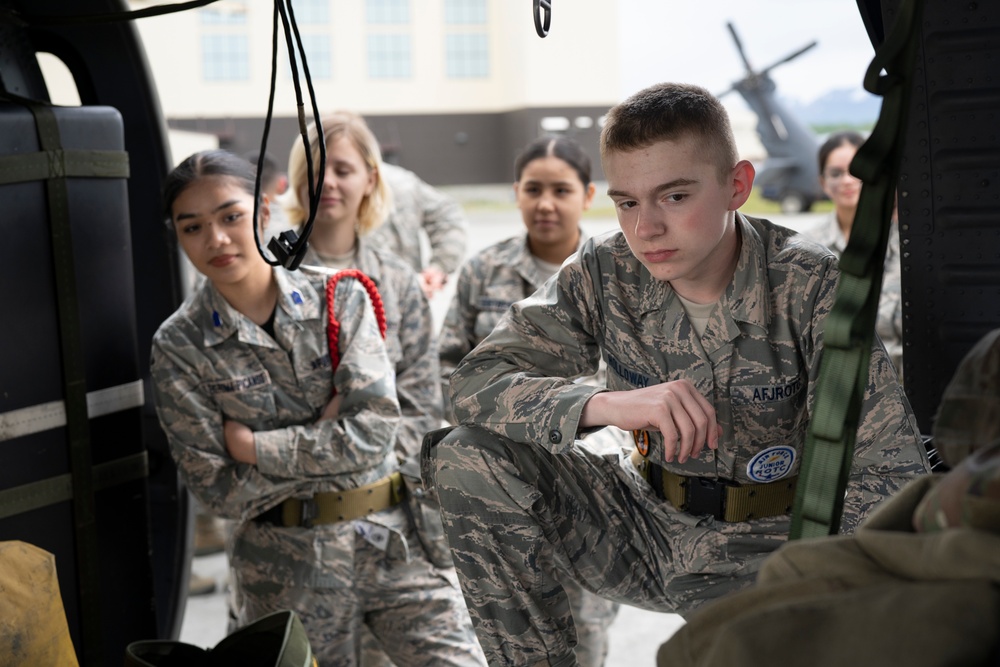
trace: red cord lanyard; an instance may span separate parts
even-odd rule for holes
[[[385,338],[387,325],[383,303],[377,288],[373,281],[365,274],[357,269],[347,269],[338,272],[329,278],[326,285],[326,302],[328,314],[328,342],[331,361],[331,370],[335,372],[340,362],[339,343],[340,322],[335,319],[334,298],[336,283],[343,278],[355,278],[364,286],[372,303],[381,336]]]

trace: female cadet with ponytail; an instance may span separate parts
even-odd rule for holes
[[[377,141],[361,116],[342,110],[321,118],[322,134],[313,126],[309,132],[309,149],[315,161],[319,159],[320,142],[324,142],[326,151],[324,178],[304,265],[318,265],[330,270],[360,270],[376,284],[386,311],[386,346],[395,374],[396,395],[402,412],[394,450],[407,488],[411,523],[404,528],[416,544],[410,554],[426,570],[427,576],[439,577],[438,597],[405,608],[406,620],[430,642],[439,642],[436,665],[482,666],[485,662],[461,594],[443,530],[435,494],[426,493],[421,484],[418,457],[423,435],[441,425],[443,414],[436,343],[430,309],[418,276],[407,262],[370,242],[368,235],[383,223],[391,208],[389,192],[381,174],[382,161]],[[296,140],[289,157],[289,223],[300,227],[307,221],[308,181],[305,146]],[[418,643],[405,644],[392,638],[379,637],[382,647],[398,667],[411,664],[427,651]],[[365,641],[362,667],[386,664],[377,647]]]
[[[452,584],[438,576],[421,555],[412,529],[393,445],[400,415],[392,369],[369,296],[355,279],[339,280],[327,301],[325,276],[270,267],[260,256],[253,234],[254,170],[246,160],[221,150],[194,154],[170,173],[164,187],[165,210],[182,249],[206,281],[159,329],[153,339],[152,378],[158,414],[184,482],[208,510],[237,521],[229,548],[241,626],[275,610],[292,609],[301,617],[320,666],[357,665],[359,628],[365,624],[385,644],[400,667],[463,664],[448,660],[450,636],[427,637],[426,629],[408,621],[414,609],[439,609],[441,627],[451,621]],[[333,339],[340,362],[333,369],[327,334],[331,319],[340,325]],[[269,218],[269,201],[263,196],[259,202],[261,223]]]
[[[457,363],[491,332],[510,305],[529,296],[557,271],[564,260],[579,249],[586,237],[579,225],[583,212],[590,208],[596,188],[591,181],[591,161],[578,143],[568,138],[541,137],[527,145],[514,161],[515,195],[525,229],[523,233],[484,249],[462,266],[459,272],[456,292],[442,328],[440,353],[445,382]],[[573,652],[582,667],[601,667],[608,653],[608,630],[617,613],[618,605],[588,592],[566,576],[563,580],[576,625],[577,644]],[[618,455],[614,450],[631,445],[631,439],[618,429],[608,428],[588,436],[583,442],[592,449]],[[604,367],[589,382],[604,384]]]

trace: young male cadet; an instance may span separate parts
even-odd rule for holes
[[[561,569],[598,594],[634,606],[684,614],[705,602],[751,584],[762,559],[787,539],[795,481],[807,432],[822,347],[823,322],[832,305],[838,274],[836,257],[819,246],[799,239],[792,231],[736,212],[751,193],[755,169],[738,156],[726,111],[708,91],[689,85],[661,84],[639,92],[610,111],[601,135],[601,157],[622,231],[589,240],[535,295],[512,306],[494,331],[456,368],[451,385],[458,427],[437,444],[425,440],[425,471],[436,485],[460,580],[479,638],[491,665],[572,666],[575,635],[566,598],[552,570]],[[851,531],[872,507],[929,467],[914,419],[881,343],[874,346],[841,529]],[[608,424],[634,432],[636,449],[630,457],[595,456],[574,444],[577,437]],[[571,379],[594,372],[602,355],[609,367],[607,389],[573,383]]]

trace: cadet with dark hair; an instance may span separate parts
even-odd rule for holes
[[[622,231],[591,239],[534,295],[512,306],[494,330],[455,370],[451,385],[457,428],[435,444],[436,437],[425,441],[425,464],[440,496],[448,536],[477,633],[492,665],[575,665],[573,620],[559,577],[569,576],[600,596],[653,610],[681,613],[751,584],[763,558],[787,539],[796,478],[810,418],[823,341],[823,324],[833,302],[838,275],[835,256],[782,227],[738,213],[751,191],[755,169],[738,157],[727,113],[715,97],[695,85],[661,84],[641,91],[610,111],[601,135],[601,156]],[[912,413],[881,345],[874,345],[844,510],[843,531],[852,531],[871,508],[929,467]],[[619,459],[594,455],[576,443],[580,436],[609,425],[634,433],[633,455]],[[606,389],[572,381],[596,371],[602,356],[609,369]]]
[[[845,250],[853,227],[860,197],[861,181],[850,173],[849,167],[864,139],[859,133],[851,131],[833,133],[821,146],[818,153],[821,186],[834,204],[834,211],[817,227],[803,229],[804,236],[827,247],[839,258]],[[884,266],[884,273],[876,323],[876,330],[897,370],[902,379],[902,313],[900,247],[898,227],[895,218],[891,225]]]
[[[526,229],[523,233],[484,249],[464,264],[459,271],[455,293],[441,332],[440,352],[445,382],[460,361],[489,334],[511,304],[529,296],[557,271],[564,260],[578,250],[587,237],[579,225],[583,212],[590,207],[596,190],[591,178],[591,160],[579,145],[570,138],[541,137],[527,145],[515,160],[515,197]],[[559,576],[570,601],[578,639],[575,651],[578,661],[586,667],[603,666],[608,650],[608,628],[616,616],[618,605],[586,591],[570,577]],[[632,440],[619,429],[608,428],[589,435],[586,444],[594,452],[615,453]],[[606,370],[602,367],[598,374],[583,381],[604,387]]]
[[[477,664],[473,657],[463,660],[456,647],[470,642],[467,616],[454,587],[429,561],[415,532],[394,446],[400,415],[393,370],[369,296],[355,279],[338,280],[332,296],[333,317],[339,325],[336,355],[328,342],[327,275],[268,266],[256,248],[253,229],[254,169],[245,159],[219,150],[192,155],[169,175],[164,187],[165,208],[182,249],[207,280],[160,328],[152,341],[152,379],[158,414],[185,484],[208,510],[236,521],[230,552],[240,626],[276,610],[291,609],[300,616],[320,665],[356,665],[358,660],[360,628],[367,625],[400,667]],[[262,225],[270,214],[267,200],[259,201]]]

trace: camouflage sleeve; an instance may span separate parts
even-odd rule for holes
[[[550,280],[532,296],[513,305],[490,335],[461,362],[452,376],[451,396],[457,421],[463,424],[475,424],[518,442],[541,444],[556,453],[567,449],[578,435],[581,412],[586,401],[601,389],[588,385],[575,383],[570,379],[596,372],[601,355],[594,333],[598,328],[589,304],[595,304],[597,297],[591,277],[578,258],[561,267],[557,280]]]
[[[437,342],[433,332],[433,322],[429,304],[421,289],[416,274],[407,272],[405,285],[400,286],[400,306],[403,310],[399,334],[402,356],[396,367],[396,389],[402,415],[396,443],[396,451],[401,463],[408,460],[416,464],[419,458],[420,448],[424,434],[441,426],[443,412]]]
[[[339,346],[340,362],[334,374],[334,383],[337,393],[343,396],[338,418],[268,431],[258,431],[254,433],[259,469],[269,475],[294,478],[347,473],[365,469],[380,461],[392,444],[398,426],[400,410],[395,394],[394,374],[376,323],[369,297],[360,284],[352,280],[344,280],[337,284],[334,302],[338,310],[336,317],[340,324]]]
[[[445,403],[446,418],[453,422],[449,398],[449,388],[450,378],[458,364],[476,345],[475,326],[479,308],[473,302],[473,286],[475,279],[475,269],[472,262],[467,262],[460,268],[456,285],[456,289],[441,329],[439,344],[439,353],[442,387]]]
[[[197,369],[175,350],[154,338],[151,356],[152,387],[158,416],[184,483],[204,506],[221,516],[236,519],[256,514],[254,507],[263,508],[294,492],[294,481],[268,479],[253,466],[236,462],[226,451],[223,434],[223,416],[209,395],[201,390]]]
[[[460,204],[453,198],[439,191],[421,180],[418,186],[418,197],[422,204],[422,225],[428,237],[431,253],[429,264],[434,265],[449,274],[456,270],[466,254],[466,230],[467,224],[464,212]]]
[[[846,493],[840,532],[853,532],[862,519],[880,502],[893,494],[915,477],[930,470],[915,418],[880,341],[876,339],[873,344],[865,393],[863,400],[855,444],[855,452]],[[826,317],[832,308],[835,296],[836,271],[828,279],[821,281],[814,311],[816,319],[812,327],[814,358],[818,361],[822,347],[822,327],[814,324]],[[810,370],[810,410],[814,404],[813,395],[819,364],[814,362]]]

